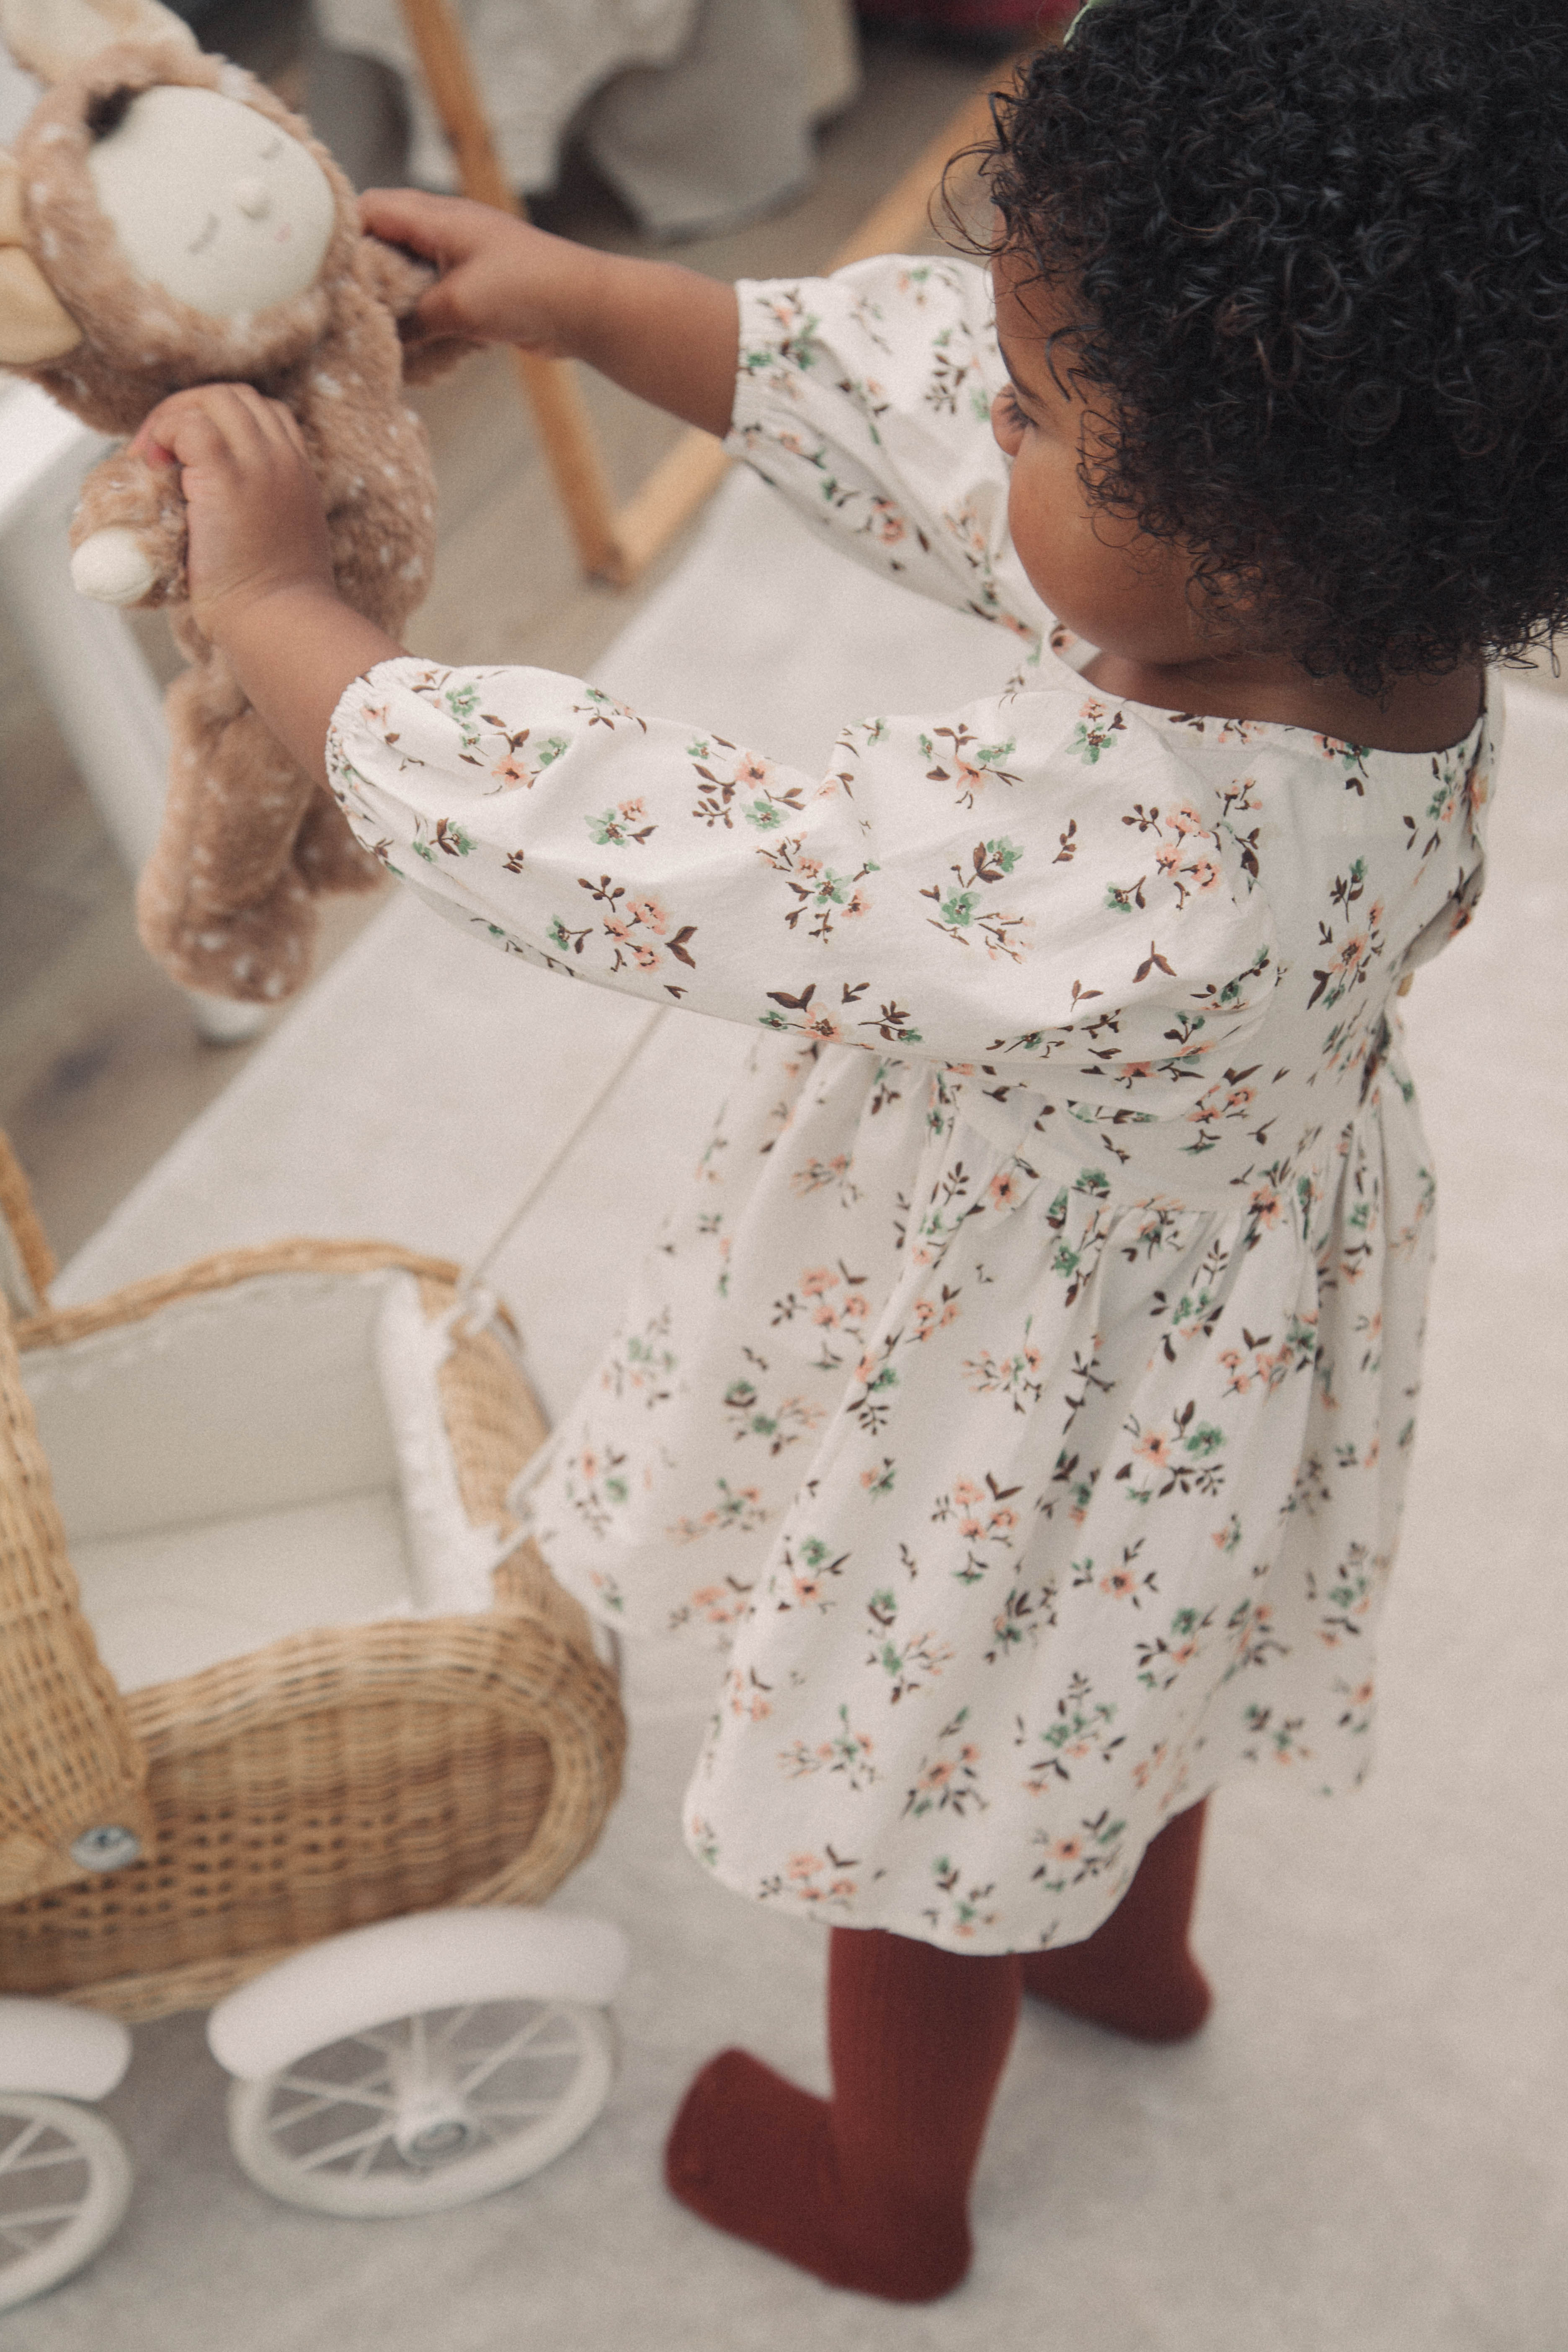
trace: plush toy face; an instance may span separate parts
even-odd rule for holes
[[[87,162],[100,208],[137,278],[215,320],[246,317],[305,292],[316,280],[336,225],[337,199],[323,170],[298,140],[250,107],[209,89],[159,85],[131,98],[119,119],[97,139]]]
[[[231,378],[262,382],[300,362],[327,330],[344,288],[356,278],[362,242],[354,194],[327,153],[268,89],[225,61],[162,37],[100,47],[59,79],[35,108],[9,156],[0,152],[0,364],[23,367],[83,420],[108,433],[132,432],[158,399],[183,384]],[[9,28],[16,0],[0,0],[0,29]]]

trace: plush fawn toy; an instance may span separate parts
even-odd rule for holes
[[[397,317],[410,311],[431,272],[359,232],[353,189],[304,124],[246,72],[198,51],[184,22],[152,0],[0,0],[0,31],[20,62],[51,84],[0,170],[0,363],[29,377],[92,427],[129,436],[169,392],[202,382],[245,379],[293,410],[322,487],[340,593],[394,635],[426,591],[434,548],[434,491],[423,427],[404,404]],[[121,604],[171,604],[174,637],[191,664],[167,694],[172,769],[163,833],[139,887],[143,943],[184,985],[233,999],[268,1002],[289,995],[308,970],[317,891],[364,888],[376,875],[333,806],[260,723],[227,665],[184,610],[184,516],[175,475],[120,451],[88,475],[72,530],[74,583],[82,593]],[[422,379],[459,353],[452,345],[419,354]]]

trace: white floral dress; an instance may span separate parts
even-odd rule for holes
[[[688,1843],[724,1884],[778,1907],[988,1954],[1083,1937],[1112,1907],[1163,1821],[1227,1778],[1257,1770],[1330,1791],[1359,1782],[1369,1764],[1374,1623],[1394,1553],[1412,1441],[1435,1187],[1398,1038],[1397,983],[1465,923],[1479,891],[1492,728],[1436,756],[1366,751],[1289,727],[1190,717],[1087,692],[1071,666],[1090,653],[1058,634],[1020,685],[956,712],[872,716],[845,731],[825,776],[792,772],[707,731],[636,716],[577,680],[538,670],[386,662],[344,694],[329,744],[333,785],[362,839],[454,920],[550,969],[751,1024],[757,1047],[600,1369],[554,1437],[528,1499],[552,1567],[603,1616],[630,1630],[706,1629],[727,1646],[721,1692],[686,1805]],[[1005,535],[1005,470],[985,421],[1000,377],[984,274],[967,264],[874,261],[825,281],[745,287],[734,444],[786,496],[872,565],[1029,636],[1039,614]]]

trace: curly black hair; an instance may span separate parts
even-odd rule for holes
[[[1028,277],[1070,292],[1075,323],[1053,359],[1111,423],[1111,459],[1089,489],[1100,507],[1196,551],[1196,583],[1215,606],[1244,612],[1310,670],[1380,695],[1402,674],[1440,674],[1479,656],[1510,658],[1568,623],[1568,0],[1094,0],[1065,47],[1040,50],[993,107],[996,140],[983,154],[1004,248],[1024,258]]]

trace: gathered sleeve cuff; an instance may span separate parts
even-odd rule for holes
[[[972,262],[881,257],[849,266],[830,278],[742,282],[738,383],[728,447],[850,554],[881,573],[951,606],[1000,625],[1037,648],[1051,618],[1022,572],[1006,529],[1008,463],[990,432],[991,403],[1006,380],[996,342],[988,273]]]

